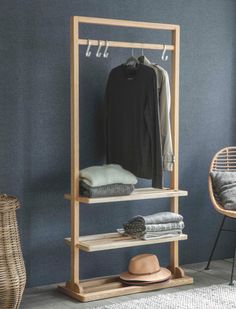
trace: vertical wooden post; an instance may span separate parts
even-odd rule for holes
[[[77,292],[81,291],[80,290],[79,285],[79,249],[77,245],[79,238],[79,202],[75,200],[79,195],[79,127],[79,61],[79,47],[78,43],[79,33],[79,28],[78,19],[76,16],[72,16],[70,22],[70,48],[71,52],[70,57],[70,75],[71,91],[70,95],[71,107],[71,276],[69,284],[71,289]]]
[[[173,170],[171,174],[171,188],[177,190],[178,190],[179,186],[179,62],[180,40],[180,27],[176,25],[176,29],[172,31],[172,43],[174,46],[174,50],[172,56],[172,81],[171,98],[172,102],[171,107],[171,118],[173,145],[174,162],[173,166]],[[179,271],[179,250],[178,241],[171,243],[170,248],[170,267],[175,276],[178,276]],[[174,196],[171,200],[171,211],[177,213],[179,212],[179,198]]]

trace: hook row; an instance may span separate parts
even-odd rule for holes
[[[109,41],[106,40],[105,43],[105,48],[103,53],[103,57],[106,58],[108,58],[109,54],[108,51],[109,45]],[[168,55],[166,55],[166,51],[167,51],[166,45],[163,45],[163,50],[161,58],[163,62],[168,60]],[[101,40],[99,40],[98,48],[96,53],[96,57],[100,58],[102,54],[101,49],[103,45]],[[91,55],[91,49],[90,51],[91,45],[89,38],[88,40],[88,44],[85,55],[87,56],[85,57],[90,57]],[[144,52],[142,47],[142,56],[144,56]],[[133,47],[132,50],[132,56],[134,56],[133,51]]]
[[[103,56],[104,58],[108,58],[109,55],[108,50],[109,46],[109,42],[107,40],[105,44],[105,49],[103,53]],[[99,42],[98,48],[96,53],[96,57],[100,58],[102,54],[101,50],[102,46],[102,42],[100,39]],[[88,44],[85,55],[87,56],[85,57],[90,57],[91,55],[91,49],[90,51],[91,45],[90,40],[88,40]]]

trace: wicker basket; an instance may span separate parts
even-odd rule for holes
[[[17,222],[16,215],[16,211],[20,206],[19,201],[15,197],[4,195],[0,195],[0,309],[15,309],[19,308],[23,293],[25,288],[26,278],[26,274],[21,248]]]

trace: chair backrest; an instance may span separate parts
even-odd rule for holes
[[[232,147],[227,147],[222,149],[216,153],[211,162],[209,170],[208,182],[208,186],[210,198],[213,205],[216,210],[224,215],[226,215],[230,217],[236,218],[236,211],[225,210],[219,203],[216,198],[213,189],[212,181],[210,176],[210,172],[213,171],[235,171],[236,173],[236,146],[230,146]]]
[[[221,149],[219,152],[218,151],[214,157],[213,157],[210,168],[210,171],[236,171],[236,146],[234,147],[229,147]]]

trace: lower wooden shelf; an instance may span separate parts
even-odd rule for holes
[[[182,278],[173,278],[168,281],[160,283],[156,283],[148,285],[142,286],[126,286],[120,281],[118,276],[112,276],[110,277],[104,277],[86,280],[82,280],[80,284],[82,288],[80,293],[75,292],[65,285],[58,286],[58,289],[63,293],[69,296],[82,302],[85,302],[114,297],[131,294],[156,290],[173,287],[184,285],[193,284],[193,278],[186,276]]]
[[[142,240],[133,238],[128,236],[123,236],[118,233],[107,233],[105,234],[100,234],[84,236],[79,237],[79,241],[78,246],[81,250],[88,252],[116,249],[130,247],[149,245],[154,244],[170,242],[186,240],[188,238],[186,234],[181,234],[176,236],[159,238],[159,239]],[[65,238],[66,243],[69,245],[71,244],[71,238]]]

